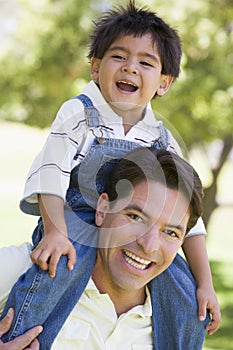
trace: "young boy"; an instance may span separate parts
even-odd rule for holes
[[[32,165],[26,185],[24,197],[21,203],[21,209],[28,213],[42,216],[33,235],[33,241],[36,247],[31,255],[32,260],[35,264],[18,283],[14,289],[5,310],[11,305],[17,310],[13,327],[5,339],[11,339],[36,324],[43,324],[44,328],[51,327],[51,341],[56,335],[79,298],[83,286],[88,282],[96,256],[97,236],[94,226],[94,211],[99,194],[103,192],[110,168],[114,165],[115,161],[133,148],[152,145],[156,148],[164,148],[180,153],[179,147],[168,131],[155,119],[150,106],[150,100],[157,95],[162,96],[167,92],[174,79],[179,76],[181,52],[180,41],[176,32],[151,11],[136,8],[132,1],[126,8],[121,7],[104,14],[97,23],[91,38],[89,56],[91,63],[91,75],[93,80],[87,86],[80,97],[69,100],[60,108],[45,146]],[[200,219],[199,222],[189,234],[183,245],[183,249],[197,283],[198,315],[200,320],[205,320],[207,307],[212,314],[212,323],[206,328],[211,335],[220,325],[220,312],[212,281],[205,243],[205,230]],[[56,278],[52,279],[41,270],[49,270],[50,277],[54,276],[57,268]],[[67,270],[64,266],[66,259],[63,255],[68,255]],[[178,273],[176,283],[180,284]]]

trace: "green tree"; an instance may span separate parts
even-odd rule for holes
[[[97,8],[90,5],[90,1],[82,0],[47,0],[41,7],[36,3],[25,0],[18,30],[14,37],[13,43],[1,61],[0,84],[1,91],[0,102],[2,107],[0,116],[7,119],[20,121],[33,126],[45,127],[51,124],[57,109],[63,101],[77,93],[77,89],[81,84],[83,79],[89,79],[88,62],[86,58],[88,37],[92,23],[92,18],[96,17]]]
[[[233,113],[232,109],[233,101],[233,55],[232,51],[233,43],[233,8],[231,0],[206,0],[204,1],[186,2],[182,1],[178,3],[172,1],[167,10],[171,17],[174,15],[174,8],[178,11],[177,24],[181,31],[184,51],[181,76],[168,94],[156,103],[156,107],[173,125],[180,133],[182,138],[189,149],[197,145],[207,153],[208,146],[211,141],[218,139],[222,141],[214,166],[209,163],[209,168],[212,175],[212,181],[205,190],[204,205],[204,220],[207,225],[213,211],[219,205],[216,199],[218,177],[233,147]],[[171,4],[175,3],[173,8]]]

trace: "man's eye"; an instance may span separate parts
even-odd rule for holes
[[[175,231],[170,229],[166,229],[165,231],[164,229],[164,233],[170,236],[171,237],[176,238],[180,238],[180,235],[176,232]]]
[[[143,218],[136,214],[133,213],[129,214],[131,213],[127,214],[127,215],[131,220],[136,222],[143,223],[143,221],[144,223]]]

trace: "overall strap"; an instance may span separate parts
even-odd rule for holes
[[[159,126],[160,131],[160,135],[154,142],[153,148],[154,147],[156,149],[167,149],[168,147],[169,142],[168,144],[169,137],[168,130],[164,127],[162,123],[160,123]]]
[[[86,95],[85,94],[81,94],[79,95],[74,97],[74,98],[78,98],[83,104],[85,112],[85,116],[87,123],[87,124],[92,131],[95,136],[100,137],[102,136],[101,125],[98,110],[94,107],[93,103],[90,98]],[[160,132],[160,136],[154,141],[154,143],[153,147],[156,149],[167,149],[168,147],[169,136],[168,131],[163,125],[161,122],[159,125]],[[91,128],[99,128],[99,130],[101,134],[97,136],[96,131],[95,131]]]
[[[97,109],[94,106],[90,98],[87,96],[83,94],[81,94],[79,95],[74,97],[74,98],[78,98],[83,104],[85,112],[85,119],[86,117],[87,125],[91,128],[100,127],[101,123],[100,125],[99,113]]]

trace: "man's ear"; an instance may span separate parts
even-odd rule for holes
[[[97,81],[99,76],[99,68],[101,60],[97,58],[93,57],[91,59],[91,76],[93,80]]]
[[[161,75],[160,81],[160,85],[157,91],[157,95],[159,96],[163,96],[169,89],[173,81],[173,77],[168,75]]]
[[[103,223],[106,215],[109,210],[109,198],[107,193],[102,193],[99,197],[97,204],[96,212],[95,217],[95,222],[97,226],[101,226]]]

